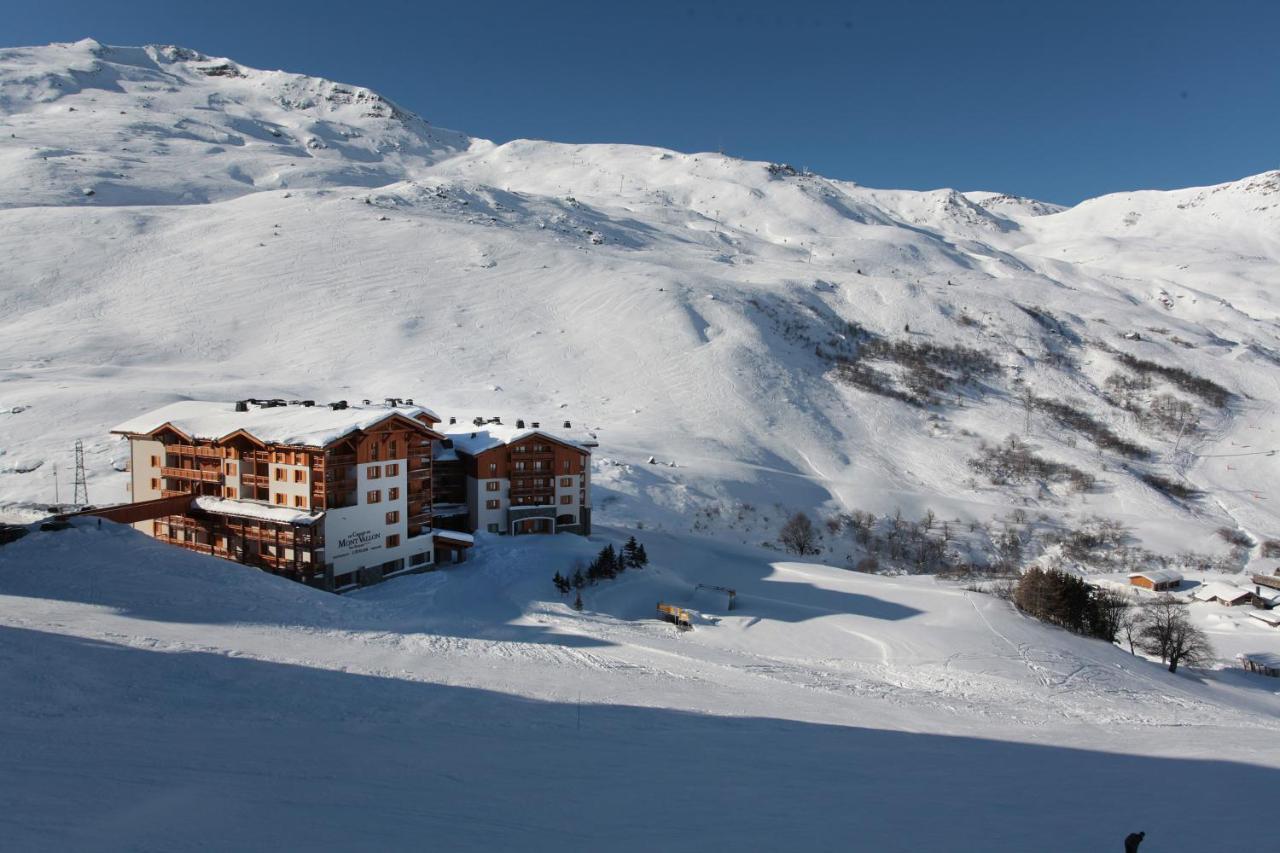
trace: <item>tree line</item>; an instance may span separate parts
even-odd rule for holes
[[[1078,576],[1064,571],[1032,567],[1023,572],[1013,591],[1013,602],[1018,609],[1036,618],[1076,633],[1114,643],[1122,637],[1127,643],[1132,654],[1138,649],[1158,657],[1174,673],[1180,664],[1198,665],[1210,662],[1214,654],[1205,634],[1191,622],[1185,606],[1169,595],[1163,595],[1146,604],[1136,605],[1123,593],[1090,585]]]
[[[557,590],[563,595],[574,589],[579,592],[574,604],[576,609],[582,609],[580,590],[599,581],[612,579],[631,568],[639,569],[647,565],[649,561],[644,545],[631,536],[618,552],[612,544],[604,546],[585,568],[579,564],[570,575],[564,575],[557,569],[552,580]]]

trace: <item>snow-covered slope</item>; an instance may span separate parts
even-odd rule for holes
[[[450,850],[578,850],[717,849],[1044,850],[1106,849],[1137,828],[1165,851],[1211,850],[1226,831],[1243,846],[1265,848],[1272,829],[1249,817],[1267,807],[1276,775],[1277,699],[1260,676],[1228,672],[1202,682],[1021,617],[1000,601],[926,578],[885,579],[812,564],[772,562],[765,553],[686,535],[643,535],[653,563],[585,592],[587,607],[578,614],[551,589],[551,571],[589,555],[594,545],[574,537],[505,539],[483,536],[473,562],[337,598],[233,564],[175,550],[120,527],[88,520],[69,530],[32,534],[0,549],[0,725],[5,733],[0,792],[11,806],[5,840],[13,849],[189,849],[261,847],[421,849],[425,837]],[[698,608],[697,627],[685,634],[650,617],[658,597]],[[1186,821],[1133,809],[1137,793],[1161,801],[1188,799]],[[733,583],[739,594],[734,610],[696,583]]]
[[[0,549],[0,726],[5,730],[0,785],[21,848],[180,849],[204,845],[419,848],[426,837],[449,849],[845,848],[1098,850],[1143,827],[1163,850],[1213,850],[1225,836],[1262,850],[1274,833],[1256,820],[1275,777],[1276,693],[1272,680],[1224,669],[1175,676],[1121,651],[1025,620],[999,601],[927,578],[886,578],[843,570],[873,554],[890,570],[920,568],[894,549],[911,536],[939,543],[951,563],[997,559],[1013,534],[1053,533],[1021,554],[1117,570],[1164,555],[1237,570],[1280,530],[1277,457],[1279,172],[1206,189],[1112,195],[1069,208],[988,192],[875,190],[778,165],[635,146],[487,142],[440,130],[363,88],[249,67],[174,47],[115,48],[88,42],[0,52],[0,514],[34,518],[71,492],[72,445],[84,439],[93,502],[125,500],[124,450],[105,430],[138,413],[178,399],[411,397],[448,416],[565,419],[596,433],[596,541],[481,538],[476,562],[337,599],[239,567],[167,548],[114,525],[35,534]],[[655,567],[588,591],[582,615],[552,595],[549,575],[632,531],[644,537]],[[797,509],[822,520],[819,563],[782,563],[760,548]],[[1012,433],[1056,468],[986,477],[969,463]],[[1137,801],[1195,807],[1173,832],[1134,825]],[[682,637],[649,618],[662,597],[702,611],[697,629]],[[1280,651],[1280,636],[1223,623],[1235,647]],[[743,607],[731,613],[697,583],[736,587]],[[864,540],[855,510],[884,515]],[[1233,551],[1215,530],[1256,543]]]
[[[6,143],[0,153],[0,207],[67,204],[90,198],[101,204],[192,204],[227,199],[258,190],[342,185],[377,186],[401,179],[472,144],[466,136],[437,128],[367,89],[278,71],[260,71],[177,46],[109,47],[88,39],[76,43],[0,50],[0,115],[4,116]]]
[[[74,439],[86,440],[94,501],[123,500],[122,450],[105,429],[135,413],[178,398],[414,396],[465,422],[476,414],[571,419],[598,431],[603,519],[701,531],[755,544],[772,538],[783,514],[802,509],[828,518],[860,511],[946,520],[952,561],[990,560],[990,532],[1010,525],[1068,531],[1093,514],[1117,519],[1135,532],[1128,545],[1244,564],[1212,531],[1223,526],[1260,540],[1277,537],[1275,405],[1280,344],[1275,308],[1279,172],[1208,189],[1111,195],[1068,209],[991,193],[874,190],[772,164],[634,146],[517,141],[501,146],[434,129],[371,91],[280,72],[261,72],[176,47],[116,48],[89,42],[0,52],[1,247],[7,272],[0,295],[0,502],[15,516],[54,501],[56,465],[66,496]],[[1079,492],[1059,475],[993,483],[970,463],[1013,432],[1045,460],[1071,466],[1095,484]],[[868,553],[846,530],[822,543],[827,558],[852,565]],[[1171,498],[1168,482],[1201,494]]]
[[[54,500],[54,464],[66,477],[74,438],[88,442],[92,499],[123,499],[120,450],[104,430],[136,412],[179,398],[413,396],[467,421],[477,413],[578,420],[600,434],[605,519],[686,529],[697,511],[701,530],[757,543],[772,537],[783,512],[925,514],[973,526],[1017,510],[1069,526],[1094,513],[1119,519],[1152,551],[1226,555],[1213,529],[1240,528],[1257,540],[1277,535],[1276,468],[1274,419],[1280,346],[1274,298],[1280,228],[1276,172],[1209,189],[1120,194],[1067,209],[994,193],[874,190],[781,166],[627,145],[569,145],[523,140],[499,146],[439,130],[363,88],[246,67],[176,47],[118,48],[87,42],[0,52],[0,249],[7,262],[0,303],[0,498],[11,516]],[[1015,431],[1043,457],[1079,468],[1097,482],[1082,495],[1053,482],[996,485],[969,468],[971,458]],[[1171,369],[1229,393],[1216,403],[1169,379]],[[1123,358],[1146,364],[1145,386],[1119,393],[1106,380],[1133,375]],[[866,550],[839,536],[823,545],[832,560],[856,562]],[[1204,491],[1197,499],[1172,499],[1150,484],[1152,475]],[[1104,429],[1063,428],[1065,414],[1034,400],[1065,404]],[[957,545],[956,560],[985,559],[983,530]],[[978,352],[984,363],[956,363],[957,346]],[[651,456],[676,466],[638,467]],[[1169,401],[1188,407],[1173,421]]]

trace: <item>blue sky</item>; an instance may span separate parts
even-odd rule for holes
[[[629,142],[787,162],[873,187],[995,189],[1069,204],[1104,192],[1217,183],[1280,166],[1280,2],[1256,0],[1131,0],[1056,2],[906,2],[673,3],[543,2],[292,2],[221,0],[212,3],[0,0],[0,44],[19,45],[93,37],[108,44],[176,43],[264,68],[281,68],[369,86],[438,124],[500,141],[525,137],[584,142]]]

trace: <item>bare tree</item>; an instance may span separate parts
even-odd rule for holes
[[[782,527],[778,536],[779,541],[786,550],[799,555],[814,554],[818,552],[816,545],[816,532],[810,518],[804,512],[797,512]]]
[[[1194,665],[1206,663],[1212,660],[1213,652],[1206,635],[1191,623],[1184,606],[1171,596],[1164,595],[1148,606],[1145,620],[1138,634],[1139,645],[1148,653],[1158,655],[1168,666],[1170,672],[1176,672],[1179,664]]]
[[[1129,647],[1131,654],[1136,654],[1135,646],[1145,622],[1146,611],[1144,607],[1137,606],[1128,608],[1122,615],[1119,624],[1118,636],[1123,636]]]

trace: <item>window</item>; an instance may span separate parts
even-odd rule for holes
[[[398,547],[400,543],[400,539],[399,535],[394,534],[387,536],[385,542],[387,548],[394,548]]]
[[[500,483],[495,480],[486,482],[486,491],[496,492],[500,490]]]
[[[412,555],[411,555],[409,563],[414,566],[426,564],[429,560],[430,552],[424,552]]]
[[[381,492],[378,490],[367,491],[366,499],[366,503],[371,504],[381,502]]]
[[[572,487],[573,484],[572,479],[573,478],[565,477],[560,479],[560,487]]]
[[[487,532],[496,534],[500,532],[500,525],[496,523],[491,523],[487,525]]]
[[[367,479],[377,479],[381,477],[381,466],[377,465],[372,465],[367,468]]]
[[[396,458],[398,455],[397,450],[398,446],[396,440],[391,440],[389,443],[389,449],[388,458]]]
[[[570,460],[565,459],[563,463],[563,468],[564,472],[569,473],[571,470],[571,464]]]
[[[274,481],[285,481],[286,477],[286,471],[282,468],[278,467],[274,469]]]
[[[280,505],[286,505],[286,495],[278,493],[274,495],[274,500],[275,504]]]
[[[393,477],[398,475],[398,464],[389,464],[385,466],[385,473],[387,477]]]
[[[496,473],[497,469],[497,462],[492,462],[488,464],[488,469],[490,473]]]
[[[394,501],[399,499],[400,495],[400,490],[397,486],[388,490],[388,500]]]
[[[564,505],[571,504],[573,501],[573,495],[563,495],[560,499],[560,503]]]
[[[543,460],[538,460],[534,462],[534,471],[540,471],[545,470],[544,466],[545,464]]]
[[[294,506],[297,508],[306,508],[307,504],[307,497],[300,495],[294,495]]]
[[[302,470],[296,470],[292,473],[294,473],[294,479],[293,477],[295,483],[300,483],[304,482],[305,478],[305,472]]]
[[[515,452],[522,453],[526,453],[529,447],[522,445],[515,448]]]
[[[160,489],[160,480],[156,478],[152,478],[150,481],[150,485],[151,489],[156,490]]]
[[[152,455],[150,458],[150,467],[160,467],[160,461],[158,456]]]
[[[226,475],[230,476],[234,476],[236,473],[236,467],[235,463],[229,462],[225,464],[225,471]]]
[[[515,471],[522,471],[526,470],[526,462],[522,461],[517,461],[515,464]]]
[[[497,509],[500,505],[500,501],[496,499],[490,499],[486,501],[486,509]]]
[[[390,511],[385,514],[385,520],[387,525],[395,524],[399,521],[400,517],[399,511]]]
[[[224,496],[229,499],[233,499],[236,497],[236,493],[235,489],[231,487],[224,488]]]

